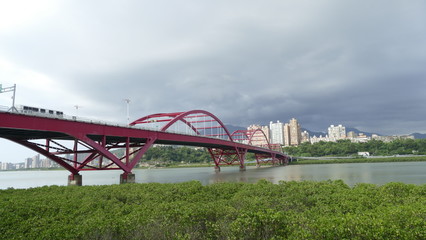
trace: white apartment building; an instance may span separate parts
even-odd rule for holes
[[[345,127],[340,124],[341,125],[336,126],[332,125],[328,128],[328,136],[331,142],[332,141],[336,141],[341,139],[345,139],[346,137],[346,131]]]
[[[284,145],[284,123],[282,123],[279,121],[278,121],[275,123],[271,121],[270,124],[269,128],[270,130],[270,143]]]
[[[310,142],[310,136],[308,132],[307,131],[303,131],[302,133],[301,131],[301,143],[308,142]]]

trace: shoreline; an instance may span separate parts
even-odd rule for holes
[[[300,158],[295,161],[287,163],[290,165],[296,165],[319,164],[325,164],[348,163],[368,163],[391,162],[426,162],[426,156],[395,157],[391,157],[363,158],[341,158],[335,157],[334,159],[331,157],[327,159],[321,159],[321,156],[317,159],[313,158],[307,159]],[[174,165],[158,167],[136,167],[133,169],[153,169],[176,168],[186,168],[209,167],[213,167],[216,165],[209,163],[204,164],[196,164]],[[19,171],[57,171],[66,170],[63,168],[38,168],[36,169],[22,169],[4,170],[0,170],[0,172]],[[234,167],[239,165],[237,164],[233,165],[221,165],[221,167]],[[248,163],[244,166],[256,166],[256,163]],[[260,166],[274,166],[268,162],[267,164],[263,164]]]
[[[325,164],[346,163],[368,163],[389,162],[421,162],[426,161],[426,156],[412,156],[408,157],[390,157],[368,158],[347,158],[325,159],[299,159],[296,161],[290,162],[289,165],[294,165],[315,164]]]

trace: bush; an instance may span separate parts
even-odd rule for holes
[[[275,184],[262,180],[255,184],[241,183],[223,183],[204,186],[196,181],[172,184],[160,184],[156,183],[101,186],[63,187],[54,186],[26,189],[14,189],[0,190],[0,235],[4,239],[426,239],[426,185],[414,185],[398,183],[391,183],[381,186],[369,184],[359,184],[350,189],[343,181],[303,182],[282,182]]]

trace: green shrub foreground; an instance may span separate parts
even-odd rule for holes
[[[0,190],[0,239],[6,239],[426,239],[426,185],[414,185],[399,183],[390,183],[380,186],[369,184],[359,184],[351,188],[341,181],[305,182],[283,182],[275,184],[262,180],[255,184],[241,183],[221,183],[204,186],[196,181],[172,184],[162,184],[156,183],[73,187],[55,186],[26,189],[14,189]]]

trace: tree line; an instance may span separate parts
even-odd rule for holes
[[[169,146],[158,146],[152,147],[143,155],[142,162],[155,162],[168,163],[173,164],[182,162],[189,163],[203,163],[211,161],[211,157],[209,153],[206,149],[202,148],[183,147]]]
[[[150,163],[155,165],[164,166],[175,165],[181,163],[193,163],[197,164],[206,163],[213,163],[212,157],[206,148],[200,148],[180,146],[157,146],[149,149],[147,151],[144,155],[141,161],[142,162]],[[251,161],[255,159],[254,154],[248,153],[246,155],[246,161]]]
[[[309,157],[330,156],[346,156],[357,155],[358,152],[368,152],[372,155],[381,156],[399,155],[412,154],[417,154],[421,155],[426,154],[426,139],[400,139],[389,142],[385,142],[373,139],[367,142],[359,143],[355,143],[348,140],[339,140],[336,142],[326,142],[322,141],[317,143],[312,144],[307,142],[297,146],[285,147],[284,151],[290,155],[295,156]]]

